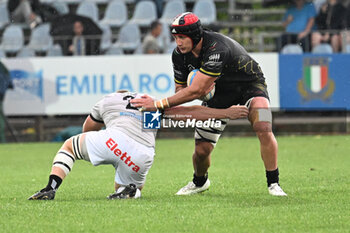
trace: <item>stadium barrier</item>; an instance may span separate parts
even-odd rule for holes
[[[64,124],[58,124],[49,116],[69,116],[75,119],[76,125],[82,124],[83,116],[90,112],[92,105],[106,94],[121,89],[146,93],[158,98],[171,95],[174,91],[173,73],[171,62],[171,55],[164,55],[95,56],[83,57],[58,57],[52,58],[39,57],[23,59],[13,58],[0,60],[9,68],[15,88],[6,92],[4,104],[4,110],[6,115],[11,117],[11,122],[22,124],[24,131],[31,121],[31,128],[27,133],[37,133],[33,140],[49,140],[44,134],[49,130],[52,136],[58,129],[74,121],[69,120]],[[275,120],[274,124],[276,129],[287,131],[288,127],[299,132],[315,124],[317,129],[338,121],[340,127],[336,126],[336,132],[347,132],[347,115],[350,109],[350,93],[346,90],[350,90],[350,68],[349,64],[350,54],[323,54],[282,55],[275,53],[253,53],[252,57],[258,61],[265,75]],[[245,120],[233,121],[240,130],[250,124]],[[295,112],[299,117],[285,118],[283,114],[287,112],[291,116]],[[312,111],[316,114],[304,114]],[[300,129],[295,125],[302,125]],[[328,133],[334,129],[327,129]],[[315,128],[310,129],[315,133]],[[26,119],[29,115],[31,120]]]

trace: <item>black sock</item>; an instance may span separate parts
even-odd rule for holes
[[[46,191],[53,190],[57,190],[61,184],[62,183],[62,179],[59,177],[55,175],[50,175],[49,177],[49,181],[47,185],[44,189]]]
[[[193,178],[193,183],[198,187],[200,187],[204,185],[208,178],[208,173],[207,173],[203,176],[196,176],[194,173]]]
[[[266,171],[266,175],[268,187],[273,183],[278,183],[279,181],[279,172],[278,167],[276,170],[270,171]]]

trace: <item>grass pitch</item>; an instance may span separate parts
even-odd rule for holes
[[[61,144],[44,143],[0,145],[0,232],[170,232],[350,232],[350,136],[300,136],[296,137],[279,137],[279,154],[280,184],[289,197],[275,197],[268,195],[263,164],[260,159],[258,140],[254,138],[222,138],[214,151],[209,176],[212,184],[209,191],[193,196],[175,196],[176,191],[191,180],[193,170],[191,159],[193,144],[192,139],[157,140],[157,155],[140,200],[121,200],[107,201],[106,196],[113,192],[114,169],[111,165],[95,167],[84,161],[76,162],[72,171],[64,181],[57,193],[55,201],[26,201],[28,197],[46,185],[53,157]]]

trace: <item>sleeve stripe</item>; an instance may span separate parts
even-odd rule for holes
[[[104,122],[93,117],[91,113],[90,116],[90,117],[93,121],[104,124]]]
[[[222,73],[221,72],[217,73],[213,73],[213,72],[206,71],[202,68],[200,68],[200,71],[206,74],[214,76],[218,76]]]
[[[174,81],[179,84],[186,84],[186,81],[180,81],[175,78],[174,77]]]

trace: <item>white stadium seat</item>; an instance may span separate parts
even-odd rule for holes
[[[89,1],[84,1],[79,4],[77,9],[76,14],[91,18],[92,19],[96,22],[98,22],[99,15],[98,8],[96,4],[96,3]]]
[[[297,44],[288,44],[284,46],[281,51],[281,54],[303,54],[303,50],[301,46]]]
[[[186,9],[185,4],[183,0],[171,0],[167,2],[166,1],[162,15],[160,19],[160,20],[162,23],[171,24],[173,19],[178,15],[186,11]]]
[[[152,22],[153,21],[157,19],[157,15],[156,6],[154,2],[153,1],[145,0],[146,1],[141,1],[137,2],[132,18],[131,17],[130,23],[137,24],[141,27],[149,27]]]
[[[24,43],[24,36],[23,31],[21,27],[17,25],[11,25],[7,27],[6,28],[4,32],[3,31],[2,42],[0,48],[4,50],[6,52],[15,53],[17,52],[23,47]]]
[[[124,1],[120,0],[114,0],[109,3],[106,9],[104,17],[100,22],[103,24],[107,24],[111,26],[112,27],[120,27],[125,24],[128,19],[128,16],[127,7]]]
[[[120,47],[124,50],[130,50],[134,51],[141,43],[141,33],[138,25],[136,24],[127,23],[126,25],[125,25],[121,28],[117,42],[114,44],[118,46],[116,47]]]
[[[216,8],[215,4],[213,0],[200,0],[196,1],[194,6],[193,13],[197,15],[201,21],[202,25],[209,25],[216,22],[217,18],[216,12]]]

